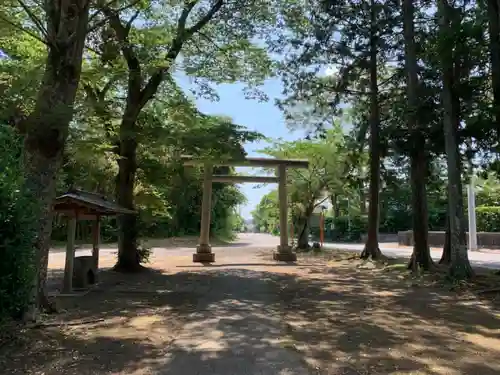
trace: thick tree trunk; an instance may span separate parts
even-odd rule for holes
[[[134,210],[134,189],[137,166],[136,157],[137,148],[136,133],[137,105],[132,104],[128,104],[120,127],[119,157],[118,162],[119,170],[116,182],[117,203],[122,206],[129,209]],[[127,214],[118,216],[119,237],[118,240],[118,260],[113,270],[123,272],[136,272],[142,270],[137,248],[138,244],[137,214]]]
[[[460,139],[458,133],[461,121],[461,106],[459,90],[456,83],[460,82],[462,71],[460,68],[460,62],[455,56],[454,60],[453,73],[451,73],[451,68],[448,73],[450,81],[451,91],[452,111],[450,115],[455,131],[455,140],[457,144],[460,144]],[[439,264],[448,265],[451,263],[451,247],[450,214],[448,209],[446,220],[446,225],[445,242],[443,248],[443,252]],[[459,235],[460,243],[466,244],[466,223],[465,216],[462,218]],[[460,178],[458,188],[460,208],[463,212],[464,197],[463,196],[462,182]],[[459,147],[456,148],[455,156],[458,164],[458,169],[461,176],[463,167]],[[460,25],[461,19],[455,17],[455,22]]]
[[[306,210],[304,214],[299,221],[299,227],[300,233],[299,231],[298,239],[297,248],[304,250],[309,248],[309,236],[310,232],[309,223],[311,216],[314,210],[314,206],[310,205]]]
[[[332,210],[335,218],[339,217],[340,215],[340,208],[338,200],[338,196],[337,194],[333,194],[330,198],[332,206]]]
[[[303,250],[305,250],[309,248],[309,227],[308,223],[309,221],[306,217],[301,220],[300,230],[297,242],[297,248]]]
[[[86,0],[73,0],[62,3],[47,1],[45,5],[49,50],[43,79],[34,110],[26,120],[22,128],[25,133],[24,161],[27,187],[38,200],[39,218],[35,245],[37,257],[37,278],[34,282],[33,292],[29,315],[36,314],[37,307],[50,308],[45,290],[52,225],[52,204],[55,194],[57,172],[61,164],[70,123],[73,116],[73,107],[80,78],[83,51],[88,21],[89,5]]]
[[[29,309],[27,313],[27,318],[31,320],[35,318],[38,309],[44,310],[50,312],[54,310],[53,306],[48,302],[48,298],[46,292],[46,283],[48,264],[48,259],[51,240],[52,226],[52,203],[56,194],[56,177],[61,161],[60,154],[49,157],[42,151],[27,144],[25,147],[24,157],[26,178],[26,184],[35,198],[38,202],[38,224],[36,241],[34,245],[36,250],[36,257],[35,261],[37,267],[36,278],[33,282],[33,289]]]
[[[428,217],[426,191],[427,169],[427,163],[425,147],[425,139],[419,124],[419,108],[420,106],[418,94],[418,72],[414,25],[414,7],[413,0],[403,0],[403,25],[405,45],[405,67],[407,75],[407,85],[408,107],[407,119],[411,143],[411,168],[412,196],[413,224],[414,242],[413,253],[408,266],[411,269],[415,271],[420,268],[429,270],[433,264],[428,243]]]
[[[446,218],[445,231],[445,240],[442,255],[439,264],[448,265],[451,263],[451,236],[449,218],[449,212],[448,210]]]
[[[493,107],[494,119],[497,131],[497,136],[500,136],[500,4],[498,0],[487,0],[488,16],[489,20],[488,24],[490,41],[489,46],[490,52],[491,70],[493,94]]]
[[[449,217],[450,214],[448,209],[446,220],[446,226],[445,241],[441,258],[438,264],[449,265],[451,262],[451,235]],[[459,235],[460,242],[466,246],[467,242],[466,233],[467,232],[465,216],[464,216],[461,223]],[[464,201],[462,185],[461,180],[458,188],[460,195],[459,201],[461,211],[464,211]],[[459,156],[457,154],[457,159]]]
[[[450,274],[453,278],[460,279],[466,279],[472,276],[473,272],[468,258],[467,245],[461,240],[460,235],[464,218],[463,202],[461,198],[461,181],[460,164],[458,156],[457,130],[453,120],[453,62],[452,47],[446,42],[451,32],[450,27],[450,11],[452,10],[447,0],[439,0],[440,30],[440,54],[442,66],[443,87],[442,94],[444,113],[443,127],[445,142],[445,148],[447,157],[448,187],[449,223],[450,231]]]
[[[446,222],[445,242],[444,243],[442,255],[440,259],[439,264],[448,265],[451,263],[451,233],[449,223],[449,213],[447,213]],[[460,243],[467,244],[466,224],[464,219],[460,233]]]
[[[434,263],[431,257],[428,241],[428,214],[426,190],[427,168],[427,163],[424,146],[425,148],[424,140],[422,139],[416,142],[415,146],[421,145],[415,148],[411,160],[412,203],[413,217],[413,224],[414,242],[413,253],[409,263],[408,268],[414,271],[420,268],[425,270],[429,270],[433,267]]]
[[[370,159],[370,175],[369,198],[368,226],[367,241],[364,249],[360,257],[364,259],[370,258],[375,259],[380,258],[382,254],[379,248],[378,238],[379,220],[379,200],[380,178],[380,143],[379,136],[380,120],[378,91],[377,68],[378,35],[377,22],[377,11],[374,0],[371,0],[370,46],[370,145],[369,149]]]

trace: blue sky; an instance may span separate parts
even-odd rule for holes
[[[216,115],[226,115],[231,117],[235,123],[259,132],[270,138],[282,138],[286,140],[291,140],[299,138],[303,135],[302,132],[292,132],[287,129],[282,113],[274,104],[274,99],[280,97],[282,88],[281,83],[278,79],[271,79],[266,82],[262,88],[265,93],[269,96],[269,102],[259,102],[255,100],[246,99],[243,93],[244,84],[225,84],[217,87],[217,91],[220,97],[218,102],[202,99],[197,99],[196,102],[199,110],[205,114]],[[271,190],[276,187],[271,184],[263,186],[249,183],[240,185],[241,190],[246,195],[248,202],[241,207],[241,213],[244,218],[251,218],[251,212],[259,202],[262,196]],[[255,142],[257,143],[246,144],[245,148],[249,156],[266,156],[264,155],[259,155],[256,151],[265,147],[266,142]],[[183,79],[179,79],[180,86],[184,88],[189,87],[189,83]],[[253,170],[249,168],[245,168],[247,174],[256,174],[257,170]]]

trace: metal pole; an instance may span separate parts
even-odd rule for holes
[[[475,196],[474,187],[471,183],[467,185],[468,207],[468,211],[469,233],[469,251],[476,251],[478,247],[477,244],[477,232],[476,223],[475,200]]]

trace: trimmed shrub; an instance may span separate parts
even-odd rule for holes
[[[476,208],[476,219],[477,231],[482,232],[500,232],[500,207],[495,207],[481,206]]]
[[[9,317],[17,318],[24,312],[29,300],[34,279],[36,276],[35,251],[33,246],[36,233],[36,226],[37,220],[35,200],[31,198],[24,188],[24,183],[22,167],[22,140],[11,127],[0,125],[0,319]]]
[[[330,217],[325,217],[325,241],[341,242],[345,241],[346,242],[356,241],[360,240],[362,234],[366,233],[367,227],[367,216],[363,215],[353,215],[349,216],[342,216],[334,218]]]

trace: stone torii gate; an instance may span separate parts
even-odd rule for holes
[[[212,182],[239,183],[278,183],[279,187],[278,195],[279,199],[280,231],[280,244],[277,249],[273,254],[273,259],[277,261],[296,261],[296,256],[288,242],[288,227],[287,218],[288,214],[287,191],[287,168],[309,168],[309,161],[305,160],[261,158],[254,158],[236,159],[218,162],[198,160],[190,156],[183,156],[184,166],[204,165],[204,171],[203,194],[201,213],[201,223],[199,243],[193,256],[193,262],[210,263],[215,261],[215,255],[212,251],[209,239],[210,235],[210,220],[212,192]],[[255,167],[276,168],[277,176],[251,176],[229,175],[213,175],[213,166],[232,166]]]

